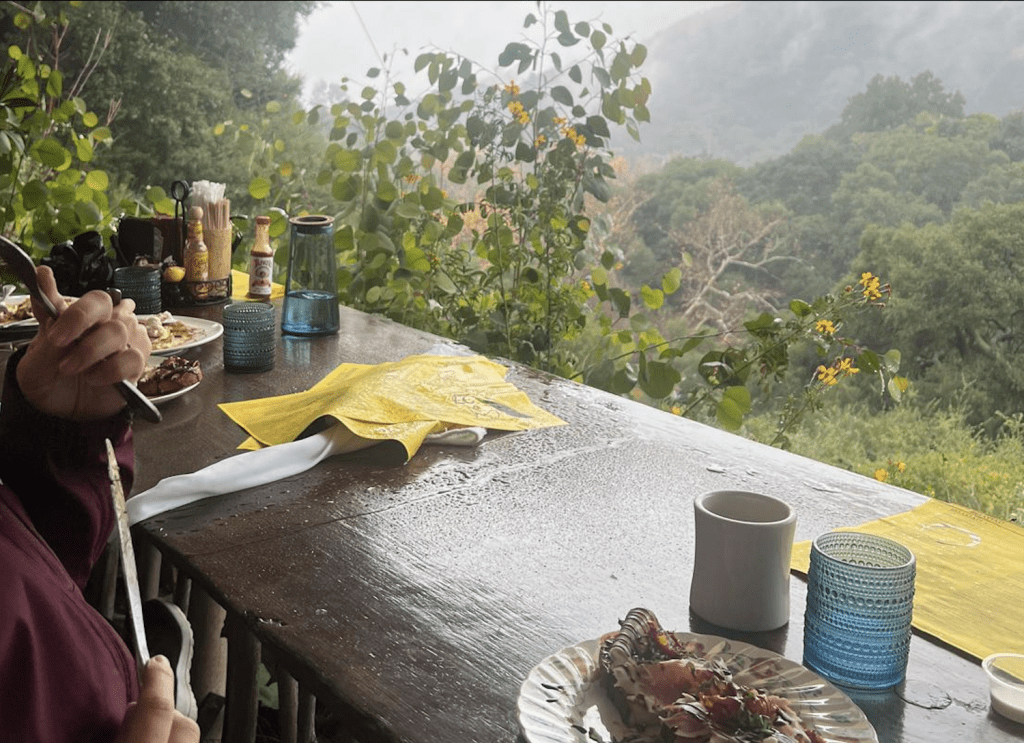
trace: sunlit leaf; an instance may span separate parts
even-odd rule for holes
[[[248,192],[251,197],[258,200],[266,199],[270,194],[272,185],[269,180],[261,176],[257,176],[249,182]]]

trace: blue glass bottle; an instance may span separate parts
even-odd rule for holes
[[[339,314],[337,290],[337,265],[333,239],[333,218],[322,214],[290,218],[291,227],[290,250],[282,315],[282,333],[303,336],[318,336],[334,334],[339,331]]]

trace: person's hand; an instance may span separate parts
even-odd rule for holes
[[[145,328],[134,316],[135,303],[129,299],[122,300],[115,308],[109,295],[102,291],[89,292],[69,305],[60,296],[50,267],[37,267],[38,286],[52,301],[61,315],[55,320],[49,317],[41,305],[33,300],[33,311],[41,327],[17,367],[17,381],[26,399],[38,410],[49,415],[76,420],[102,419],[115,414],[125,406],[124,400],[112,385],[122,379],[137,381],[144,371],[152,346]]]
[[[200,730],[198,724],[176,710],[174,702],[174,674],[165,656],[158,655],[150,659],[143,671],[139,701],[130,704],[115,743],[200,743]]]

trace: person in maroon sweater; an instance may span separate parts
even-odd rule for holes
[[[114,528],[114,516],[106,464],[105,437],[113,442],[126,491],[130,491],[135,467],[130,415],[112,384],[119,379],[139,379],[151,348],[145,329],[136,321],[130,299],[114,306],[106,292],[91,292],[69,305],[59,295],[49,267],[36,270],[40,286],[62,312],[55,321],[34,306],[40,327],[35,339],[9,359],[0,406],[0,740],[27,743],[199,743],[199,727],[175,709],[173,672],[166,658],[158,655],[147,664],[140,684],[133,655],[115,630],[83,597],[83,589]]]

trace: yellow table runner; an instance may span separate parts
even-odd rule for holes
[[[232,280],[232,299],[237,301],[246,300],[249,286],[249,274],[232,268],[231,274]],[[277,283],[272,283],[271,295],[271,299],[279,298],[284,296],[284,286]]]
[[[402,443],[411,459],[427,435],[458,427],[479,427],[509,431],[520,431],[566,424],[562,420],[534,405],[527,395],[505,380],[506,367],[480,356],[414,355],[397,362],[373,365],[343,364],[305,392],[241,402],[222,403],[219,407],[252,436],[240,448],[250,449],[293,441],[326,416],[340,422],[359,437],[375,441],[396,440]]]
[[[917,560],[913,623],[915,627],[979,659],[996,652],[1024,653],[1024,527],[990,517],[966,508],[932,499],[910,511],[843,530],[869,533],[891,539],[911,549]],[[805,575],[809,566],[810,541],[794,545],[791,568]]]

